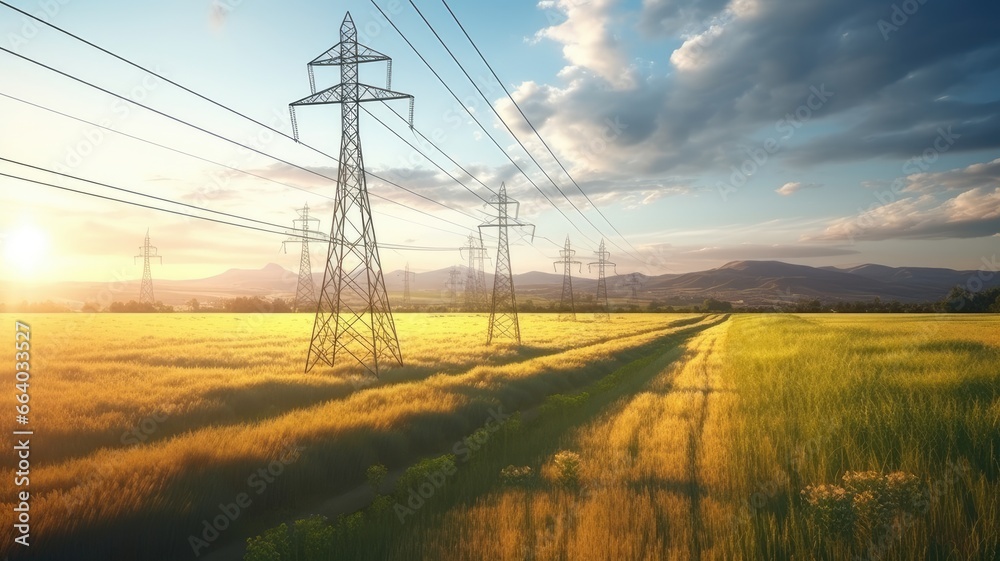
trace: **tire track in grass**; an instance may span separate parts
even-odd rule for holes
[[[166,440],[149,443],[140,450],[99,451],[92,457],[50,466],[39,472],[39,483],[46,499],[38,527],[50,535],[47,545],[54,554],[70,550],[82,534],[106,551],[154,561],[175,555],[185,548],[166,528],[187,528],[182,521],[217,514],[216,504],[244,489],[244,475],[273,458],[274,447],[287,440],[305,448],[307,459],[288,469],[298,475],[281,478],[282,489],[262,512],[315,495],[317,487],[332,495],[353,489],[362,478],[355,459],[373,455],[373,442],[389,447],[405,439],[400,455],[451,441],[468,421],[481,418],[490,402],[502,404],[510,411],[540,402],[538,389],[555,394],[606,373],[606,369],[645,352],[664,338],[685,337],[721,320],[713,315],[699,323],[568,351],[529,362],[533,370],[527,373],[521,364],[497,367],[479,367],[459,377],[438,376],[426,381],[369,388],[343,401],[337,400],[258,423],[234,426],[207,426]],[[84,496],[75,483],[97,465],[108,474],[106,494]],[[62,504],[78,495],[84,500],[79,509],[85,515],[68,520],[53,515]],[[152,512],[147,506],[154,501],[164,506]],[[225,540],[235,538],[235,531],[229,531]],[[392,415],[387,421],[382,411]]]
[[[338,516],[352,513],[368,506],[375,497],[368,484],[362,484],[332,497],[324,498],[306,505],[302,505],[297,516],[287,516],[271,517],[272,524],[282,521],[290,524],[296,519],[315,514],[321,514],[332,520]],[[670,343],[678,338],[685,340],[691,337],[697,337],[699,331],[711,328],[727,320],[729,316],[702,316],[696,321],[686,321],[672,322],[668,327],[688,327],[684,331],[671,334],[651,345],[657,349],[652,359],[653,365],[669,358],[670,350],[681,342]],[[203,557],[204,561],[239,561],[245,549],[245,540],[231,540]],[[600,385],[606,380],[630,369],[642,369],[637,366],[649,362],[651,358],[637,358],[623,365],[606,376],[590,382],[573,390],[586,390]],[[534,421],[541,412],[543,406],[539,403],[513,412],[521,414],[521,420],[526,423]],[[386,487],[391,488],[396,480],[407,470],[403,467],[391,471],[384,482]],[[256,524],[256,530],[241,533],[241,537],[252,537],[254,532],[268,528],[267,524]],[[552,424],[561,425],[566,423],[566,418],[552,419]],[[607,395],[596,400],[603,405],[612,400]],[[619,384],[615,384],[609,395],[617,395],[620,390]],[[595,404],[590,404],[587,409],[594,409],[592,414],[596,415],[599,408],[595,409]],[[636,376],[640,373],[629,373],[629,377]],[[447,453],[447,449],[439,452]],[[553,440],[550,436],[547,441]]]

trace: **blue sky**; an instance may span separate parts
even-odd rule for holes
[[[991,261],[1000,243],[1000,36],[994,31],[1000,8],[987,1],[708,0],[449,2],[522,108],[589,197],[628,241],[624,242],[579,193],[542,148],[438,0],[420,0],[417,5],[485,90],[490,102],[594,227],[573,209],[525,156],[407,1],[376,0],[496,139],[573,222],[554,211],[480,130],[369,1],[273,3],[223,0],[82,3],[74,0],[31,0],[11,3],[248,115],[288,132],[287,104],[310,93],[304,64],[337,42],[340,22],[350,9],[364,43],[393,57],[393,88],[416,96],[415,126],[494,190],[503,180],[540,237],[512,248],[515,271],[548,270],[567,234],[585,260],[604,236],[620,270],[653,274],[704,269],[740,259],[773,259],[815,265],[887,264],[972,269]],[[241,175],[0,97],[0,156],[254,219],[290,225],[295,209],[308,202],[329,229],[333,185],[159,117],[0,52],[0,92],[293,185],[299,190]],[[0,178],[0,227],[6,244],[3,278],[103,280],[140,274],[131,259],[147,227],[165,259],[153,277],[187,278],[273,262],[295,268],[297,252],[279,253],[281,237],[162,214]],[[303,166],[332,174],[332,162],[288,141],[269,138],[254,126],[0,6],[0,45],[202,126]],[[368,189],[403,206],[372,200],[380,242],[457,248],[478,221],[371,180]],[[368,167],[384,177],[478,217],[483,210],[480,202],[366,115],[361,130]],[[302,108],[297,115],[302,141],[335,155],[339,148],[339,107]],[[381,256],[386,269],[429,270],[460,263],[459,252],[388,251]],[[416,138],[387,108],[367,106],[411,142]],[[362,81],[384,86],[384,66],[362,67]],[[52,179],[0,161],[0,172]],[[336,84],[337,71],[316,72],[319,87]],[[429,151],[446,170],[461,175],[449,162]]]

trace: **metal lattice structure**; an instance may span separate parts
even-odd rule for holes
[[[448,297],[451,304],[455,305],[457,301],[457,297],[459,288],[462,287],[461,272],[457,267],[452,267],[449,271],[449,278],[445,285],[447,290]]]
[[[415,281],[416,274],[411,272],[409,267],[409,263],[406,263],[403,274],[404,278],[403,306],[411,306],[411,286],[410,284],[411,278]]]
[[[308,203],[301,209],[295,209],[300,217],[293,220],[293,228],[290,238],[282,242],[282,248],[287,253],[287,243],[301,243],[301,249],[299,269],[295,296],[292,307],[295,312],[310,311],[316,311],[316,302],[315,287],[312,272],[309,245],[309,238],[323,238],[327,236],[318,231],[320,220],[310,217]],[[316,229],[309,227],[313,221],[316,225]]]
[[[465,306],[467,311],[474,312],[484,311],[489,303],[489,297],[487,293],[484,268],[484,262],[487,257],[487,251],[480,237],[470,234],[466,246],[460,248],[460,254],[468,259],[465,284]]]
[[[134,261],[139,258],[143,258],[143,275],[140,287],[140,295],[139,302],[142,304],[155,304],[151,274],[150,259],[159,259],[162,266],[162,258],[158,253],[158,249],[150,244],[149,230],[147,229],[143,245],[139,247],[139,255],[134,256]]]
[[[642,286],[642,281],[638,273],[631,273],[621,285],[629,290],[628,304],[631,306],[638,306],[639,301],[638,296],[638,291]]]
[[[594,253],[598,256],[598,261],[589,263],[588,270],[592,272],[594,266],[598,266],[598,279],[596,299],[596,304],[598,308],[594,315],[596,321],[610,321],[610,309],[608,300],[606,278],[606,268],[609,264],[616,271],[616,264],[609,261],[610,254],[606,249],[605,242],[602,238],[598,251]]]
[[[293,134],[299,138],[294,108],[308,105],[341,104],[342,130],[339,169],[329,246],[305,370],[309,371],[319,362],[332,366],[345,355],[363,366],[368,373],[377,377],[380,367],[390,364],[402,365],[402,358],[383,276],[367,188],[359,126],[360,102],[410,99],[410,121],[412,126],[413,100],[412,95],[391,91],[391,58],[357,42],[357,31],[349,12],[341,25],[339,43],[307,64],[312,95],[290,104]],[[381,61],[388,62],[386,89],[358,83],[358,64]],[[340,84],[316,92],[314,70],[315,66],[340,66]]]
[[[516,200],[508,198],[505,186],[502,182],[498,193],[492,197],[489,206],[495,209],[497,217],[479,226],[480,230],[484,228],[498,228],[498,241],[494,279],[487,338],[487,344],[491,344],[494,338],[506,338],[514,340],[519,346],[521,341],[508,241],[508,230],[512,227],[531,227],[532,242],[534,238],[534,226],[518,220],[519,204]],[[514,207],[513,216],[509,211],[510,206]]]
[[[570,239],[567,235],[563,250],[560,250],[560,259],[554,262],[554,270],[557,270],[558,266],[562,265],[564,270],[562,290],[559,312],[559,320],[565,320],[576,321],[576,315],[575,304],[572,285],[572,264],[578,265],[578,269],[582,272],[582,266],[581,262],[573,260],[576,251],[571,249]]]

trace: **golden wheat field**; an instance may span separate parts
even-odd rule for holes
[[[312,316],[286,314],[68,314],[8,316],[32,327],[32,533],[52,559],[246,559],[250,561],[344,559],[509,560],[694,559],[996,559],[1000,553],[1000,317],[959,315],[761,315],[621,314],[608,323],[560,321],[555,313],[522,315],[523,346],[484,344],[485,317],[472,314],[397,314],[396,323],[405,363],[372,382],[346,366],[302,373]],[[4,468],[4,497],[14,496],[14,469]],[[2,420],[7,432],[18,429],[10,415]]]
[[[587,322],[564,323],[549,315],[523,315],[524,345],[484,345],[485,316],[398,314],[396,320],[405,366],[391,370],[375,383],[344,368],[302,372],[313,317],[304,315],[90,314],[27,315],[3,319],[29,323],[32,331],[31,427],[38,430],[32,441],[32,532],[45,538],[41,546],[79,554],[80,543],[93,548],[93,559],[195,558],[187,537],[200,535],[203,520],[218,514],[218,505],[267,483],[252,513],[235,521],[232,530],[198,551],[199,556],[261,520],[280,520],[274,512],[298,513],[316,497],[335,494],[364,483],[364,470],[374,461],[401,468],[472,430],[490,410],[501,408],[512,411],[537,405],[548,395],[577,388],[664,338],[718,319],[694,314],[617,316],[611,324]],[[280,479],[248,481],[259,469],[267,468],[282,459]],[[4,497],[15,497],[13,469],[5,468]],[[4,430],[17,430],[12,415],[4,418]]]

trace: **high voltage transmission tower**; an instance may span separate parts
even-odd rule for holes
[[[458,268],[453,266],[449,272],[449,278],[446,284],[449,300],[453,306],[456,304],[458,289],[462,286],[461,273]]]
[[[467,311],[476,312],[485,310],[489,302],[489,298],[486,291],[484,267],[484,262],[487,256],[487,251],[483,244],[481,237],[470,234],[466,246],[460,248],[460,255],[467,256],[468,264],[465,285],[465,304]]]
[[[578,269],[582,272],[582,266],[581,262],[573,260],[576,251],[572,250],[569,237],[567,235],[563,250],[560,250],[560,259],[554,262],[554,271],[561,264],[564,269],[562,292],[559,311],[559,319],[575,321],[576,319],[575,305],[572,284],[572,276],[571,272],[573,263],[578,265]]]
[[[595,314],[595,320],[602,321],[610,321],[610,311],[607,292],[606,275],[606,267],[609,265],[616,269],[616,264],[609,261],[610,254],[606,249],[604,240],[602,238],[598,251],[594,253],[598,256],[598,261],[589,263],[588,270],[592,271],[592,266],[597,265],[598,269],[598,277],[596,301],[598,308]]]
[[[309,208],[307,203],[302,209],[295,209],[300,217],[293,220],[293,230],[290,238],[282,242],[282,248],[287,253],[286,245],[290,243],[301,243],[300,261],[297,284],[293,307],[294,312],[298,312],[310,310],[315,311],[316,303],[315,288],[312,273],[308,238],[313,237],[325,238],[325,235],[310,227],[310,223],[315,222],[318,230],[320,220],[309,216]]]
[[[340,42],[307,64],[312,94],[289,105],[294,137],[299,138],[294,108],[306,105],[341,104],[342,132],[338,176],[330,240],[313,332],[305,368],[307,372],[319,361],[331,366],[344,354],[361,364],[367,372],[377,377],[381,366],[387,363],[402,365],[402,358],[384,281],[368,195],[359,128],[360,102],[410,99],[410,124],[412,125],[413,96],[358,82],[358,64],[387,61],[387,88],[391,87],[391,58],[357,42],[357,30],[348,12],[340,29]],[[340,66],[341,82],[334,86],[316,93],[314,66]]]
[[[628,300],[628,304],[631,306],[638,306],[638,291],[643,285],[638,273],[631,273],[622,284],[625,288],[629,289],[630,293]]]
[[[518,201],[507,197],[505,186],[502,182],[498,193],[492,197],[489,205],[495,209],[497,217],[479,226],[480,229],[494,227],[498,229],[498,240],[493,290],[491,300],[487,344],[491,343],[495,337],[503,337],[514,339],[519,346],[521,341],[510,259],[508,237],[508,229],[512,227],[531,227],[532,242],[534,238],[534,225],[522,222],[518,219],[519,207]],[[512,205],[515,207],[512,217],[508,207]]]
[[[409,263],[406,263],[404,272],[403,273],[404,279],[404,283],[403,306],[411,306],[411,298],[410,281],[412,277],[415,281],[415,273],[410,272]]]
[[[143,258],[143,275],[140,288],[140,297],[139,303],[155,304],[151,274],[150,263],[151,258],[159,259],[162,265],[162,258],[158,253],[158,249],[150,244],[149,230],[147,229],[143,245],[139,247],[140,254],[135,256],[134,259]]]

